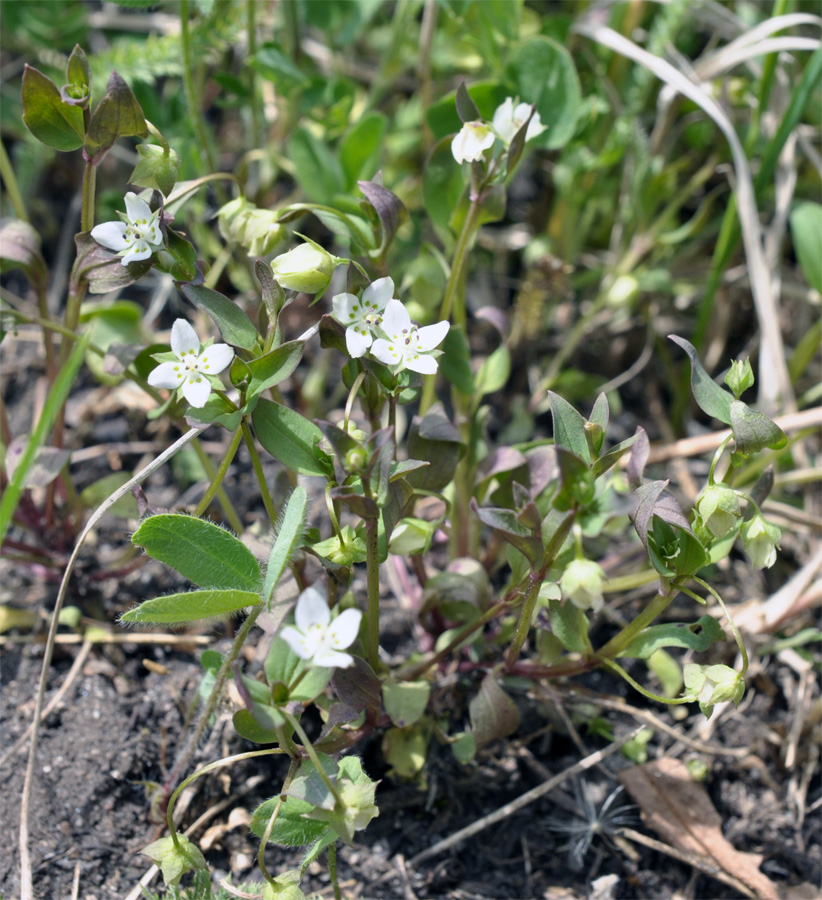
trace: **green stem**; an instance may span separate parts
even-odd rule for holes
[[[90,162],[87,162],[85,168],[82,189],[81,232],[90,232],[94,226],[97,167]]]
[[[16,218],[25,222],[29,222],[29,218],[22,197],[17,179],[4,145],[0,141],[0,176],[5,184],[8,198],[14,210]]]
[[[183,61],[183,77],[184,91],[191,121],[194,127],[200,152],[205,154],[207,164],[209,172],[217,172],[217,167],[209,135],[205,126],[197,99],[193,76],[193,67],[189,18],[189,0],[180,0],[181,41]]]
[[[218,670],[214,683],[205,705],[192,732],[178,757],[167,779],[167,784],[174,784],[201,741],[210,720],[215,711],[233,664],[263,608],[262,604],[252,609],[235,636],[231,647]],[[168,812],[169,826],[173,829],[171,820],[172,804],[170,799]],[[175,790],[174,799],[191,779]],[[262,751],[259,753],[272,752],[284,752],[280,747],[275,751]],[[236,758],[246,758],[244,755]]]
[[[211,477],[211,483],[205,494],[196,508],[193,514],[198,517],[202,516],[216,495],[220,493],[220,502],[233,529],[239,534],[244,530],[242,522],[222,489],[222,483],[239,446],[242,436],[242,429],[236,429],[228,449],[215,473]],[[200,446],[198,455],[207,470],[211,467],[211,462]],[[195,439],[194,444],[196,453],[199,441]]]
[[[510,670],[518,658],[530,630],[533,614],[539,595],[539,591],[544,579],[544,572],[540,578],[539,574],[532,570],[522,606],[516,634],[509,648],[506,660],[506,669]]]
[[[602,660],[615,658],[628,646],[635,636],[657,618],[671,602],[674,596],[671,590],[657,594],[646,608],[628,625],[619,632],[596,653],[597,657]]]
[[[369,518],[366,522],[367,584],[367,617],[368,661],[374,671],[378,671],[379,661],[380,617],[379,598],[379,558],[378,535],[378,520]]]
[[[748,669],[749,665],[748,655],[739,631],[727,608],[718,592],[702,579],[696,576],[692,576],[695,581],[712,595],[720,606],[730,626],[741,655],[743,663],[742,671],[740,674],[744,676]]]
[[[273,877],[271,876],[265,863],[265,849],[269,841],[275,823],[281,810],[284,801],[283,792],[288,788],[298,769],[299,760],[292,758],[280,795],[267,824],[261,840],[258,852],[258,865],[266,880],[274,887],[278,887]]]
[[[277,510],[266,483],[261,461],[254,439],[247,421],[244,419],[241,424],[243,435],[250,454],[252,465],[259,484],[263,501],[269,519],[272,524],[276,523],[277,519]]]
[[[256,70],[250,65],[246,65],[249,81],[249,92],[251,99],[252,141],[253,147],[260,148],[263,142],[259,107]],[[256,13],[257,0],[247,0],[247,23],[248,51],[249,57],[254,57],[257,52]]]
[[[302,741],[302,745],[314,765],[317,772],[334,798],[337,804],[341,804],[341,798],[337,789],[323,767],[317,753],[307,735],[301,726],[297,718],[286,709],[284,707],[280,707],[279,711],[287,720]]]
[[[283,753],[282,749],[278,747],[246,752],[223,758],[208,764],[195,772],[183,781],[174,791],[169,800],[167,810],[167,823],[170,835],[175,846],[179,846],[178,834],[173,819],[173,810],[180,793],[198,778],[218,768],[244,760],[263,756]]]
[[[336,841],[328,846],[328,867],[329,875],[333,890],[335,900],[342,900],[337,870],[337,862]]]
[[[609,659],[604,659],[601,663],[618,674],[637,691],[646,697],[654,701],[671,705],[679,705],[691,702],[693,698],[688,697],[680,698],[667,698],[654,693],[646,689],[629,675],[620,665]]]

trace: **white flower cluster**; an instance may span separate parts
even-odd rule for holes
[[[408,311],[398,299],[393,298],[394,282],[389,276],[375,281],[364,290],[361,299],[350,293],[336,294],[332,299],[332,316],[346,328],[346,346],[351,358],[361,358],[368,350],[377,360],[398,370],[407,369],[423,374],[434,374],[438,369],[437,357],[441,351],[435,350],[445,338],[450,326],[447,320],[421,328],[412,323]]]
[[[528,122],[525,138],[527,142],[545,131],[547,127],[542,125],[539,114],[535,111],[531,117],[532,106],[526,103],[514,104],[514,98],[508,97],[495,111],[490,125],[483,121],[466,122],[453,140],[451,146],[454,157],[458,163],[478,161],[483,158],[484,152],[494,144],[495,139],[499,139],[507,147],[524,124]]]

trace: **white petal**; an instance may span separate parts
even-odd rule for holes
[[[335,319],[343,325],[347,325],[358,318],[361,311],[361,305],[359,300],[354,294],[348,293],[342,293],[332,297],[332,314]]]
[[[527,121],[531,113],[531,105],[527,103],[519,103],[514,110],[513,115],[514,124],[519,128]]]
[[[395,365],[402,361],[403,356],[398,343],[380,338],[374,341],[370,349],[371,355],[385,364],[391,366]]]
[[[353,358],[358,358],[362,357],[371,345],[373,340],[371,332],[363,325],[347,327],[345,335],[346,339],[346,345],[349,355]]]
[[[203,350],[198,359],[197,364],[198,370],[213,375],[220,373],[232,362],[234,355],[233,349],[225,344],[215,344]]]
[[[211,391],[211,386],[206,377],[194,374],[192,378],[184,379],[181,387],[184,396],[191,406],[196,408],[200,408],[204,406],[208,398]]]
[[[120,252],[126,249],[128,244],[125,238],[125,234],[127,226],[121,222],[106,222],[98,225],[93,228],[91,232],[91,236],[96,242],[109,249]]]
[[[363,302],[374,307],[381,312],[384,309],[388,301],[392,299],[394,291],[394,281],[389,277],[383,277],[371,283],[363,292]]]
[[[322,647],[313,655],[313,662],[318,666],[326,668],[349,668],[354,662],[353,657],[346,653],[342,653],[326,647]]]
[[[199,338],[191,325],[185,319],[177,319],[173,324],[171,331],[171,349],[178,358],[182,358],[182,356],[192,350],[195,354],[199,354],[200,342]]]
[[[528,126],[526,133],[526,141],[529,141],[547,130],[546,126],[542,124],[539,113],[535,112]]]
[[[147,381],[151,386],[169,389],[175,389],[181,386],[186,375],[184,368],[180,363],[165,362],[158,365],[149,375]]]
[[[405,357],[405,368],[423,374],[434,374],[438,368],[438,362],[434,357],[424,354],[413,354]]]
[[[125,202],[127,215],[130,222],[134,223],[142,221],[147,223],[151,219],[153,214],[147,202],[133,192],[128,192],[125,196]]]
[[[403,330],[408,330],[411,326],[411,321],[409,313],[401,302],[396,299],[390,299],[386,306],[381,327],[384,332],[392,337],[401,334]]]
[[[124,266],[132,262],[149,258],[153,254],[153,249],[145,240],[139,239],[132,242],[128,249],[123,255],[121,262]]]
[[[445,338],[449,330],[450,326],[449,321],[441,321],[441,322],[420,328],[417,332],[418,342],[418,348],[423,351],[429,351],[437,347]]]
[[[280,631],[280,636],[285,640],[296,655],[302,659],[311,659],[314,654],[314,646],[309,647],[305,636],[291,626],[287,626]]]
[[[502,139],[508,142],[513,136],[513,120],[514,116],[513,99],[509,96],[495,111],[493,116],[492,123],[494,129]]]
[[[327,631],[326,645],[338,650],[347,648],[356,640],[362,616],[362,611],[352,608],[344,611],[331,623]]]
[[[305,634],[311,625],[326,626],[330,620],[330,611],[326,601],[317,588],[309,587],[300,594],[295,611],[295,620],[297,628]]]

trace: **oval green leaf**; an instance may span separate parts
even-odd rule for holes
[[[168,595],[143,602],[140,606],[122,615],[120,621],[126,623],[177,624],[228,615],[258,604],[260,599],[256,592],[237,590],[200,590]]]

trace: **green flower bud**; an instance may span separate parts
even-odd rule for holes
[[[365,541],[357,535],[356,531],[351,526],[345,525],[341,530],[341,538],[335,535],[324,541],[312,545],[312,551],[338,565],[351,566],[365,561],[367,557],[367,551]]]
[[[602,585],[605,579],[605,575],[601,567],[595,562],[585,559],[576,559],[568,564],[560,580],[560,587],[564,598],[568,600],[579,609],[586,610],[590,609],[594,612],[598,612],[604,604],[602,590]]]
[[[180,882],[182,875],[193,869],[208,869],[206,861],[200,849],[183,835],[178,835],[176,844],[171,836],[157,840],[140,851],[149,857],[161,869],[166,885],[175,885]]]
[[[260,209],[249,202],[246,198],[241,196],[225,204],[218,213],[218,223],[220,232],[224,239],[236,242],[246,248],[248,257],[258,257],[267,255],[285,238],[286,228],[277,222],[278,212]]]
[[[780,529],[768,522],[761,514],[757,514],[749,521],[743,524],[741,531],[742,540],[745,550],[754,566],[759,569],[769,568],[775,563],[781,535]]]
[[[337,263],[335,258],[317,244],[312,242],[303,244],[275,258],[271,264],[274,276],[283,288],[311,294],[320,294],[326,290]]]
[[[686,664],[683,668],[683,677],[688,695],[698,701],[701,711],[709,718],[716,703],[732,701],[737,708],[745,691],[745,683],[740,673],[726,665],[703,666],[695,664]]]
[[[718,483],[707,487],[700,496],[697,502],[697,511],[705,527],[717,538],[725,536],[735,524],[741,514],[737,494],[730,488],[724,484]]]
[[[743,361],[737,360],[733,361],[729,370],[724,379],[725,383],[733,393],[737,400],[749,388],[753,385],[755,380],[750,361],[747,359]]]
[[[129,182],[138,186],[160,190],[166,197],[170,194],[177,180],[178,170],[180,162],[178,154],[170,148],[167,153],[163,147],[146,143],[137,145],[137,152],[141,157],[130,177]]]
[[[263,896],[264,900],[306,900],[305,895],[301,890],[299,886],[299,870],[291,870],[274,878],[273,883],[267,881],[263,888]]]

